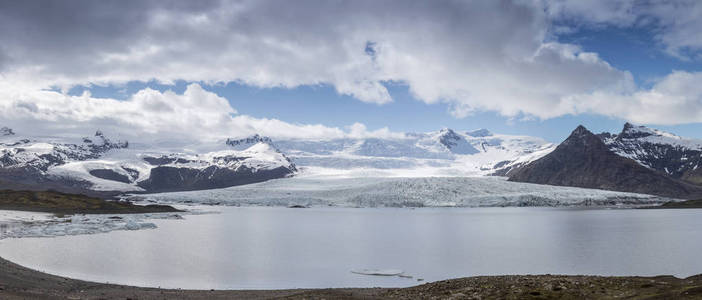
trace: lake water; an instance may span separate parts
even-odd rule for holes
[[[214,289],[253,289],[321,287],[398,287],[418,284],[416,277],[431,281],[466,276],[508,274],[545,274],[652,275],[669,274],[684,277],[702,272],[702,210],[566,209],[544,208],[313,208],[305,209],[246,207],[215,207],[222,213],[186,216],[186,220],[154,220],[158,229],[47,238],[7,239],[0,241],[0,256],[28,267],[54,274],[93,281],[174,288]],[[401,269],[415,278],[386,277],[352,274],[350,270],[359,268]]]

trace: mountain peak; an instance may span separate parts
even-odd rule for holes
[[[582,125],[580,125],[574,130],[573,130],[567,140],[573,138],[579,138],[591,135],[593,135],[594,134],[587,129],[587,128]]]
[[[6,136],[15,135],[15,134],[11,128],[6,127],[2,127],[1,129],[0,127],[0,136]]]
[[[564,148],[569,147],[582,148],[576,151],[583,151],[587,148],[591,148],[598,149],[598,151],[606,151],[607,147],[601,139],[586,128],[582,125],[580,125],[574,130],[573,130],[569,137],[560,144],[557,148]]]
[[[653,130],[650,129],[644,126],[637,126],[632,124],[628,122],[626,122],[623,127],[623,128],[621,132],[618,136],[621,138],[637,138],[642,137],[649,136],[654,134]]]
[[[464,137],[458,134],[454,131],[447,128],[445,128],[440,131],[439,142],[447,148],[450,152],[457,154],[471,154],[476,153],[479,151],[469,144]]]
[[[640,125],[638,126],[627,122],[624,126],[621,133],[616,137],[620,140],[625,139],[634,139],[643,138],[651,136],[655,136],[674,139],[678,140],[682,138],[674,134]]]
[[[457,135],[455,131],[450,128],[443,128],[438,132],[442,135]]]
[[[272,141],[270,137],[260,136],[258,133],[253,135],[245,138],[239,139],[235,139],[229,138],[224,142],[228,145],[236,148],[242,150],[251,146],[258,143],[263,143],[271,145]]]
[[[82,138],[83,142],[89,147],[91,147],[94,151],[99,152],[103,152],[111,149],[115,149],[128,148],[130,143],[127,141],[123,141],[119,140],[116,142],[111,141],[101,130],[96,130],[94,137],[96,138],[84,137]]]
[[[445,127],[445,128],[440,129],[439,133],[443,134],[447,134],[452,135],[450,134],[455,134],[455,131],[450,128]]]

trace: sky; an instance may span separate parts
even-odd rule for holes
[[[373,137],[402,138],[402,132],[426,132],[448,127],[459,130],[485,128],[498,133],[538,136],[552,142],[562,141],[579,123],[596,132],[618,132],[625,122],[646,125],[687,137],[702,138],[702,1],[571,0],[399,1],[127,1],[0,1],[0,125],[12,127],[16,132],[39,135],[84,135],[95,130],[136,138],[190,138],[207,139],[245,136],[257,133],[275,138],[312,138],[317,139]]]

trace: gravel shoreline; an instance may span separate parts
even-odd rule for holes
[[[682,279],[670,276],[640,277],[567,276],[557,275],[496,276],[469,277],[435,282],[407,288],[352,288],[328,289],[259,290],[189,290],[146,288],[97,283],[71,279],[52,275],[32,270],[0,258],[0,299],[530,299],[613,299],[617,298],[638,299],[702,299],[702,274]]]

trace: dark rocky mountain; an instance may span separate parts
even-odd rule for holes
[[[645,167],[633,160],[614,153],[602,139],[589,131],[584,126],[579,126],[553,152],[510,173],[509,180],[513,181],[564,186],[570,186],[649,194],[677,198],[696,198],[702,196],[702,188],[671,177],[663,173]]]
[[[609,149],[621,156],[631,158],[645,167],[665,173],[674,178],[681,179],[696,184],[702,184],[702,158],[702,141],[682,138],[672,134],[643,126],[638,126],[626,123],[619,134],[602,133],[598,135],[607,145]]]
[[[212,166],[202,169],[172,166],[159,166],[152,169],[150,177],[146,180],[139,182],[139,186],[150,192],[187,191],[230,187],[232,186],[255,183],[277,178],[282,178],[291,175],[294,171],[287,167],[278,167],[271,169],[266,169],[258,170],[244,166],[234,169],[216,166]]]

